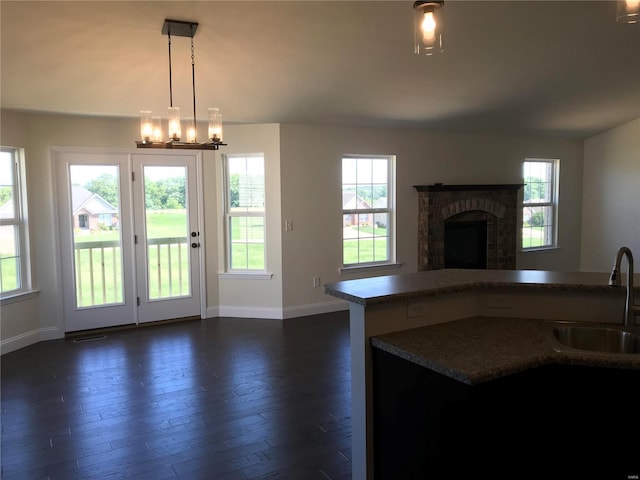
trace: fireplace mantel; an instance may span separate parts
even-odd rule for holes
[[[417,185],[413,187],[419,192],[434,192],[457,191],[496,191],[500,190],[513,191],[519,190],[525,184],[476,184],[472,185],[460,184],[451,184],[451,185],[439,183],[436,183],[431,185]]]
[[[515,269],[517,244],[518,191],[524,184],[482,184],[466,185],[456,184],[448,185],[436,183],[431,185],[420,185],[414,186],[419,195],[418,242],[418,271],[441,269],[445,267],[445,254],[444,241],[445,223],[452,221],[487,221],[487,269]]]

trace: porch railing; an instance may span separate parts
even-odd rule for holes
[[[105,241],[75,242],[76,301],[78,307],[89,307],[123,302],[122,267],[121,249],[119,240]],[[150,299],[157,299],[188,295],[190,291],[188,237],[165,238],[149,239],[147,248],[148,268],[148,290]]]

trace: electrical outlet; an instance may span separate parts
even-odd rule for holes
[[[424,316],[426,312],[426,307],[425,302],[409,302],[407,309],[407,317],[412,318]]]
[[[513,304],[513,300],[509,295],[499,294],[491,294],[491,293],[487,295],[487,305],[489,308],[502,309],[507,309],[512,308]]]
[[[321,278],[319,276],[317,277],[313,277],[313,287],[315,288],[320,287],[321,282]]]

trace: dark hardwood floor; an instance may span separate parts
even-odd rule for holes
[[[351,479],[350,361],[348,311],[284,320],[218,318],[108,331],[105,338],[81,341],[82,337],[42,342],[1,356],[2,447],[1,452],[2,479],[188,479],[226,480],[267,479]]]

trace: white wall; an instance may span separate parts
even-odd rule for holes
[[[581,193],[582,177],[582,142],[574,140],[543,139],[482,135],[433,133],[402,130],[385,130],[294,125],[281,125],[282,220],[293,220],[294,231],[283,233],[284,306],[286,311],[304,311],[304,306],[331,308],[331,298],[324,295],[322,288],[313,288],[313,276],[320,276],[323,283],[352,279],[362,275],[337,273],[341,263],[341,159],[343,154],[396,154],[397,191],[397,260],[403,263],[402,268],[379,271],[375,274],[391,274],[417,271],[417,237],[418,195],[413,186],[441,182],[449,184],[522,183],[522,162],[525,157],[560,158],[560,189],[559,248],[555,250],[517,255],[517,267],[521,269],[577,270],[579,265]]]
[[[265,160],[265,201],[267,213],[266,222],[266,265],[268,273],[272,275],[270,279],[257,278],[240,274],[231,278],[224,276],[219,279],[219,301],[218,312],[219,316],[274,318],[282,318],[282,258],[281,237],[280,154],[279,125],[275,124],[225,126],[224,141],[229,145],[221,148],[222,154],[240,154],[263,153]],[[220,228],[218,234],[218,272],[224,272],[224,229]],[[222,193],[219,188],[218,196],[217,225],[223,225]],[[218,178],[222,178],[222,162],[216,162],[216,170]],[[212,276],[212,272],[207,275],[208,280]]]
[[[584,176],[582,206],[582,236],[580,268],[584,271],[610,271],[617,251],[622,246],[627,246],[633,251],[635,258],[640,259],[640,117],[621,126],[586,140],[584,144]]]

